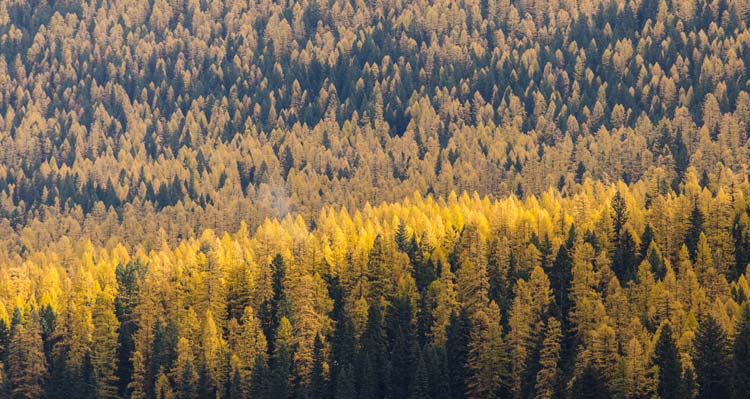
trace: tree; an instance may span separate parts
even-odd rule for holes
[[[118,329],[119,323],[115,314],[115,307],[112,298],[102,292],[97,298],[92,311],[92,321],[94,328],[92,335],[92,341],[91,360],[96,377],[97,387],[97,394],[99,398],[106,399],[118,397],[117,388],[117,384],[118,380],[116,375],[117,367],[117,351],[119,346],[118,337]]]
[[[8,353],[8,360],[9,378],[11,386],[11,398],[26,398],[31,399],[44,397],[43,383],[47,373],[46,360],[44,356],[42,339],[40,326],[36,314],[32,314],[27,322],[16,325],[11,337]]]
[[[290,389],[289,384],[291,372],[293,355],[292,350],[292,328],[290,322],[286,317],[282,317],[277,333],[272,356],[270,360],[271,365],[270,370],[270,391],[271,397],[281,399],[288,398],[290,394]]]
[[[195,361],[192,348],[189,341],[184,337],[179,339],[177,346],[177,357],[174,368],[171,371],[172,379],[175,383],[175,397],[178,399],[197,399],[197,393],[198,375],[196,371]]]
[[[611,397],[604,381],[604,378],[601,372],[593,363],[587,363],[578,376],[574,378],[571,389],[571,397],[578,399],[607,399]]]
[[[619,240],[624,227],[628,220],[628,212],[626,204],[624,198],[618,190],[613,197],[611,201],[612,213],[612,219],[614,235],[615,239]]]
[[[689,251],[690,259],[694,262],[696,261],[696,257],[700,235],[703,231],[704,217],[696,202],[694,205],[689,218],[689,227],[685,236],[684,241]]]
[[[146,267],[139,262],[129,262],[125,264],[118,264],[115,271],[118,288],[114,302],[116,315],[119,322],[118,334],[117,361],[118,393],[123,396],[126,392],[128,385],[132,379],[134,365],[131,361],[135,347],[133,336],[138,329],[138,325],[133,312],[139,300],[139,282],[145,273]]]
[[[414,305],[408,293],[400,293],[392,299],[390,308],[385,321],[391,365],[390,387],[394,397],[407,397],[409,388],[417,365],[417,342]]]
[[[635,278],[637,273],[637,266],[636,262],[637,258],[635,242],[632,235],[629,230],[625,230],[621,235],[621,237],[617,242],[613,256],[612,268],[619,280],[623,283],[629,282]]]
[[[709,316],[700,323],[696,332],[693,344],[693,362],[699,388],[698,399],[715,399],[728,397],[730,384],[728,370],[730,370],[731,358],[726,336],[720,325],[713,316]]]
[[[562,333],[559,321],[553,317],[548,318],[539,358],[540,369],[536,376],[535,389],[535,399],[552,399],[558,394],[558,379],[559,377],[558,364],[560,360],[560,354]]]
[[[334,399],[354,399],[357,397],[353,373],[351,364],[346,364],[339,372],[337,375],[336,386],[334,393]]]
[[[276,254],[271,263],[270,268],[272,272],[272,297],[264,302],[261,306],[260,316],[264,334],[268,340],[268,348],[273,351],[275,340],[275,333],[279,325],[281,319],[285,317],[290,317],[290,306],[285,288],[286,264],[281,254]]]
[[[369,307],[368,318],[366,327],[360,342],[360,348],[357,365],[360,369],[359,376],[359,382],[360,390],[359,394],[362,399],[370,399],[383,398],[388,396],[388,379],[390,366],[388,359],[387,337],[383,324],[382,310],[379,304],[376,302]]]
[[[467,366],[467,361],[471,339],[471,324],[469,319],[464,310],[459,313],[452,312],[446,334],[447,336],[446,348],[448,365],[450,391],[453,399],[459,399],[464,398],[467,391],[467,381],[470,371]]]
[[[326,380],[325,369],[324,371],[325,362],[323,350],[323,342],[320,335],[316,335],[313,348],[313,365],[311,374],[310,395],[310,399],[326,399],[328,396],[328,381]]]
[[[249,386],[256,361],[257,356],[267,357],[267,341],[260,324],[260,322],[255,316],[252,308],[248,306],[243,310],[242,323],[240,329],[239,337],[236,348],[234,349],[239,361],[238,370],[243,386]]]
[[[409,388],[409,394],[408,399],[426,399],[430,398],[429,376],[426,363],[421,351],[418,355],[417,367]]]
[[[747,395],[750,390],[750,375],[747,370],[750,370],[750,305],[745,301],[735,330],[733,349],[732,390],[732,397],[738,399]]]
[[[654,349],[653,362],[658,368],[658,379],[656,391],[661,399],[677,399],[681,397],[682,390],[678,387],[683,387],[682,378],[682,368],[677,347],[676,346],[672,334],[671,325],[665,321],[660,330],[659,336]]]
[[[157,376],[156,380],[155,389],[155,399],[174,399],[174,394],[169,380],[167,376],[161,371]]]
[[[500,324],[500,310],[496,303],[491,302],[485,310],[479,309],[472,318],[472,327],[467,364],[469,372],[467,383],[467,396],[473,399],[497,397],[502,386],[508,383],[508,372],[506,368],[507,360],[504,355],[502,331]]]

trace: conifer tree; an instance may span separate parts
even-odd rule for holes
[[[746,301],[742,307],[741,312],[734,335],[733,353],[732,386],[732,397],[738,399],[743,397],[750,393],[750,363],[750,305]]]
[[[357,366],[360,370],[359,384],[360,388],[360,397],[364,399],[371,399],[386,397],[388,394],[388,383],[389,369],[387,339],[385,330],[383,324],[383,318],[381,308],[379,304],[375,302],[370,307],[368,314],[368,318],[366,327],[361,339]]]
[[[574,378],[571,389],[571,397],[578,399],[604,399],[611,398],[605,382],[604,377],[599,369],[593,363],[588,363],[583,369],[578,376]]]
[[[189,341],[184,337],[179,339],[177,346],[177,357],[174,368],[171,371],[172,379],[175,383],[175,397],[178,399],[197,399],[197,390],[198,376],[196,369],[194,355]]]
[[[502,330],[500,324],[500,313],[498,305],[493,302],[488,306],[486,311],[480,309],[474,314],[467,365],[470,372],[467,383],[468,391],[468,397],[473,399],[486,398],[496,398],[502,385],[508,383],[508,373],[506,369],[507,360],[504,356]]]
[[[44,355],[40,326],[36,315],[32,314],[28,321],[16,325],[12,334],[9,345],[8,358],[9,379],[11,387],[11,397],[32,399],[44,397],[43,383],[47,373],[47,367]]]
[[[419,351],[416,371],[415,372],[409,388],[409,399],[430,399],[429,384],[429,377],[426,363],[421,351]]]
[[[347,363],[338,371],[334,397],[334,399],[353,399],[357,398],[354,378],[351,364]]]
[[[390,310],[386,317],[386,328],[388,340],[388,351],[390,355],[390,386],[393,397],[407,397],[409,387],[415,371],[417,359],[415,351],[417,343],[414,308],[410,298],[405,293],[392,298]]]
[[[467,391],[467,379],[470,374],[467,364],[467,360],[469,355],[469,347],[471,340],[471,326],[470,321],[464,310],[458,313],[452,312],[446,334],[447,337],[446,348],[448,364],[450,391],[453,399],[459,399],[464,398]]]
[[[115,310],[112,299],[101,293],[97,298],[92,311],[92,320],[94,327],[92,338],[92,345],[91,360],[96,377],[97,387],[97,396],[102,399],[116,398],[118,396],[117,391],[117,378],[116,374],[117,368],[117,352],[119,344],[118,339],[118,321],[115,314]]]
[[[551,399],[555,397],[558,392],[558,383],[559,373],[558,366],[560,359],[560,354],[562,333],[559,321],[555,317],[550,317],[547,321],[543,342],[539,357],[539,361],[540,369],[536,376],[535,389],[535,399]]]
[[[292,328],[290,322],[286,317],[282,317],[276,336],[276,340],[274,346],[274,351],[270,360],[271,365],[270,370],[270,391],[271,397],[282,399],[289,398],[290,392],[290,379],[293,356],[292,347]]]
[[[673,339],[671,326],[667,321],[661,326],[659,337],[654,349],[653,362],[658,368],[658,375],[657,392],[660,398],[665,399],[677,399],[681,397],[682,377],[682,368],[679,356],[678,350]]]
[[[698,399],[716,399],[728,397],[730,384],[728,371],[730,370],[731,358],[726,336],[720,325],[713,316],[709,316],[700,323],[696,332],[693,344],[693,362],[696,374],[698,386]]]
[[[324,399],[328,397],[328,381],[327,383],[324,367],[324,362],[325,362],[323,350],[323,342],[320,335],[316,335],[313,348],[313,365],[311,373],[310,394],[310,399]]]

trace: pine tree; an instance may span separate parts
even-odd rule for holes
[[[588,363],[583,369],[578,376],[573,379],[571,390],[571,397],[577,399],[607,399],[611,397],[607,389],[604,377],[599,369],[591,363]]]
[[[373,247],[369,253],[367,268],[368,292],[368,303],[373,304],[382,302],[389,294],[388,290],[390,278],[389,269],[387,262],[385,244],[379,234],[375,239]]]
[[[172,380],[175,382],[175,396],[179,399],[193,399],[197,398],[197,389],[198,375],[195,369],[195,361],[193,351],[187,338],[180,338],[177,345],[177,356],[174,367],[171,371]]]
[[[746,301],[742,308],[741,314],[738,321],[734,336],[733,352],[732,389],[732,397],[737,399],[745,397],[750,391],[750,305]]]
[[[239,359],[239,374],[245,387],[249,385],[254,368],[257,356],[267,356],[267,340],[262,330],[259,320],[255,316],[252,308],[248,306],[243,309],[242,323],[239,334],[239,338],[235,352]]]
[[[270,391],[271,397],[281,399],[288,399],[291,391],[289,384],[290,379],[293,355],[292,350],[292,328],[288,319],[284,316],[280,321],[274,345],[274,351],[270,361],[271,365],[270,370]]]
[[[612,270],[623,284],[632,280],[636,277],[637,266],[636,262],[637,258],[636,251],[635,242],[631,233],[629,230],[625,230],[616,244],[612,264]]]
[[[357,397],[353,373],[351,364],[346,364],[338,372],[337,376],[334,399],[354,399]]]
[[[424,357],[421,352],[418,355],[417,367],[409,388],[409,394],[408,399],[430,399],[429,386],[429,377],[426,363]]]
[[[116,315],[119,322],[118,335],[117,363],[118,393],[122,396],[126,395],[127,388],[132,379],[134,365],[131,361],[135,347],[133,337],[139,326],[134,316],[134,310],[139,300],[139,282],[145,273],[146,267],[139,262],[129,262],[125,264],[119,264],[115,270],[118,288],[114,302]]]
[[[467,391],[467,378],[469,374],[469,370],[467,367],[467,362],[469,351],[469,344],[471,340],[471,325],[469,319],[464,310],[459,313],[452,312],[446,334],[447,338],[446,346],[448,365],[450,391],[453,399],[459,399],[464,398]]]
[[[36,315],[32,314],[28,321],[24,323],[18,323],[15,327],[10,340],[8,352],[8,359],[9,379],[11,386],[11,397],[29,399],[40,398],[44,397],[43,383],[47,373],[46,360],[44,356],[41,329]]]
[[[693,344],[693,362],[699,387],[698,399],[716,399],[728,397],[730,384],[728,372],[731,358],[726,336],[720,325],[713,316],[708,316],[704,321],[700,323],[696,332]]]
[[[388,341],[388,350],[390,354],[391,364],[390,388],[394,397],[404,398],[408,396],[408,391],[416,366],[417,360],[415,350],[417,343],[414,308],[411,299],[405,294],[400,294],[392,299],[390,311],[386,317],[386,326]]]
[[[507,384],[508,374],[506,367],[507,360],[504,355],[502,331],[500,324],[500,313],[498,305],[492,301],[485,311],[480,309],[474,314],[467,364],[470,371],[467,384],[469,398],[476,399],[485,398],[489,399],[497,397],[499,391],[503,384]]]
[[[265,356],[257,355],[249,389],[250,394],[249,398],[268,398],[272,397],[271,378],[271,372],[269,369],[267,360]]]
[[[230,383],[229,390],[228,399],[244,399],[244,395],[243,388],[242,379],[238,370],[236,368],[232,374],[233,376]]]
[[[94,327],[92,338],[92,348],[91,359],[94,370],[96,374],[97,388],[97,394],[99,398],[104,399],[114,398],[118,397],[117,388],[117,352],[119,344],[118,339],[118,329],[119,323],[116,317],[114,304],[112,299],[101,293],[97,298],[92,311],[92,320]]]
[[[430,397],[434,399],[451,399],[449,380],[449,373],[445,348],[441,347],[428,346],[426,350],[426,360],[429,372],[429,377]]]
[[[76,381],[76,396],[82,399],[97,399],[97,389],[98,387],[96,373],[93,365],[90,351],[86,351],[84,354],[81,365],[76,372],[74,378]]]
[[[290,305],[284,284],[286,276],[286,265],[284,259],[280,254],[276,254],[271,263],[270,267],[272,274],[272,297],[261,304],[260,314],[261,324],[263,328],[263,332],[268,341],[268,346],[269,350],[273,351],[275,340],[275,334],[281,319],[285,317],[290,317]]]
[[[547,321],[545,333],[539,357],[539,361],[540,369],[536,376],[535,391],[535,399],[551,399],[555,397],[558,391],[558,379],[559,375],[558,368],[558,364],[560,360],[560,351],[561,347],[560,343],[562,335],[561,327],[559,322],[555,317],[550,317]]]
[[[612,212],[612,220],[613,224],[614,236],[615,240],[620,240],[623,229],[628,220],[628,212],[627,207],[625,201],[623,197],[618,190],[613,197],[611,202]]]
[[[658,377],[657,392],[661,399],[676,399],[680,398],[682,382],[682,368],[678,351],[673,338],[670,324],[667,322],[662,325],[658,340],[654,349],[653,362],[658,368]]]
[[[311,373],[310,394],[310,399],[326,399],[328,396],[328,381],[327,383],[324,367],[324,362],[325,362],[323,350],[323,342],[320,335],[316,335],[313,348],[313,365]]]
[[[362,336],[357,365],[360,370],[359,375],[360,397],[363,399],[370,399],[383,398],[388,395],[388,380],[389,372],[387,338],[383,323],[382,309],[376,301],[370,306],[366,328]]]
[[[337,324],[331,342],[330,367],[330,376],[331,392],[335,392],[338,386],[340,372],[351,365],[353,356],[356,350],[356,339],[354,333],[354,326],[347,312],[342,307],[338,311]]]

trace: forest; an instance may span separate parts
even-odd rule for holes
[[[750,391],[750,0],[0,0],[0,398],[201,399],[465,399],[745,399]]]

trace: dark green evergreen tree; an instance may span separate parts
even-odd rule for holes
[[[235,370],[232,378],[228,387],[228,392],[226,396],[230,399],[244,399],[242,388],[242,382],[241,377],[238,370]]]
[[[745,398],[750,394],[750,305],[746,301],[742,308],[742,312],[738,321],[734,336],[733,355],[732,386],[732,397],[736,399]]]
[[[698,399],[717,399],[729,397],[731,361],[731,353],[728,347],[727,337],[719,324],[711,315],[700,323],[696,332],[693,344],[693,360],[699,392]]]
[[[334,395],[334,397],[338,397],[336,390],[340,381],[339,374],[345,369],[349,369],[352,362],[352,357],[356,352],[356,339],[354,333],[354,326],[349,316],[342,307],[339,311],[340,314],[336,324],[336,328],[331,341],[330,374],[331,391]]]
[[[635,242],[630,231],[625,230],[622,235],[615,248],[613,257],[612,270],[623,284],[632,280],[636,277],[638,265],[636,263],[636,251]]]
[[[357,395],[355,385],[352,365],[348,363],[340,369],[337,375],[334,399],[356,399]]]
[[[274,350],[270,360],[270,391],[271,397],[281,399],[286,399],[290,397],[291,390],[290,387],[290,379],[292,367],[293,357],[291,338],[291,327],[286,319],[282,319],[274,347]],[[282,329],[287,331],[282,333]]]
[[[127,387],[132,378],[133,366],[131,359],[135,346],[133,336],[138,329],[138,325],[133,314],[135,308],[138,303],[139,283],[146,271],[146,266],[135,260],[126,264],[119,264],[116,268],[115,273],[118,289],[115,299],[115,313],[120,325],[118,331],[118,341],[117,360],[118,393],[122,396],[127,395]]]
[[[610,399],[610,394],[607,389],[604,377],[599,369],[593,364],[589,363],[573,381],[571,389],[571,399]]]
[[[325,362],[323,350],[323,342],[320,335],[316,335],[313,348],[313,365],[311,373],[310,390],[309,399],[324,399],[328,398],[328,381],[327,383],[324,367],[324,362]]]
[[[386,318],[386,328],[388,340],[388,351],[390,355],[391,367],[390,386],[392,397],[397,398],[404,398],[408,396],[408,391],[417,363],[415,350],[417,342],[414,310],[410,298],[402,296],[392,298],[390,310]]]
[[[285,262],[281,254],[276,254],[271,263],[270,268],[272,275],[272,288],[273,294],[271,298],[263,302],[259,311],[261,324],[264,333],[268,341],[269,352],[273,353],[275,341],[275,335],[281,319],[289,316],[289,306],[290,306],[284,286],[284,282],[286,274],[286,267]]]
[[[469,318],[465,311],[461,310],[459,313],[453,312],[451,315],[449,324],[446,331],[447,335],[446,351],[448,366],[448,371],[450,390],[452,399],[460,399],[464,398],[467,391],[467,382],[466,380],[468,375],[467,360],[469,349],[471,326]]]
[[[445,348],[440,347],[428,346],[425,352],[425,359],[427,363],[430,392],[430,397],[434,399],[451,399],[450,391],[448,365]]]
[[[389,368],[387,340],[386,333],[383,324],[383,318],[380,304],[376,302],[370,306],[366,328],[362,335],[360,345],[360,349],[357,363],[359,380],[359,394],[361,399],[370,399],[383,398],[388,396],[388,384]]]
[[[678,387],[682,387],[682,367],[679,357],[679,353],[673,338],[671,327],[668,323],[662,327],[660,335],[654,350],[653,361],[659,369],[657,392],[661,399],[680,399],[683,392]]]
[[[265,357],[259,354],[255,359],[254,370],[251,377],[250,390],[250,398],[268,398],[272,397],[271,382],[271,374]]]
[[[418,356],[417,367],[413,378],[409,387],[409,399],[430,399],[429,377],[426,363],[423,355],[420,350]]]

